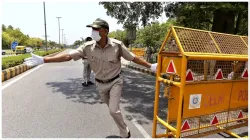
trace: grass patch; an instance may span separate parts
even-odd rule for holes
[[[12,67],[22,64],[23,64],[25,58],[31,57],[31,54],[29,53],[27,54],[22,54],[15,56],[3,57],[2,60],[2,70]],[[35,51],[34,54],[41,56],[45,56],[56,52],[64,50],[65,49],[55,49],[53,50],[48,50],[47,52],[45,51]]]

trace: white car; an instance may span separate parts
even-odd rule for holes
[[[26,53],[31,53],[33,50],[31,47],[26,47]]]

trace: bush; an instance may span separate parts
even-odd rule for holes
[[[31,57],[31,54],[22,54],[20,55],[7,57],[3,57],[2,60],[2,70],[12,67],[22,64],[23,64],[25,58]],[[61,49],[57,49],[53,50],[48,50],[47,52],[45,51],[37,51],[33,53],[40,56],[45,56],[50,54],[63,50]]]

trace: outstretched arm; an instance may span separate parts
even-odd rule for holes
[[[44,57],[44,63],[59,62],[61,62],[70,61],[72,58],[70,54],[60,54],[56,55],[52,57]]]
[[[133,62],[146,67],[151,69],[151,71],[155,72],[157,67],[157,63],[153,64],[150,63],[134,55],[133,53],[129,52],[125,45],[122,43],[121,44],[121,51],[120,49],[121,53],[120,51],[122,57],[129,61],[133,61]]]
[[[79,59],[84,57],[85,56],[85,52],[83,48],[84,47],[86,46],[83,45],[81,46],[75,50],[71,50],[70,52],[62,54],[58,54],[54,56],[50,57],[44,57],[36,55],[32,53],[31,52],[32,57],[28,58],[26,58],[24,63],[25,64],[29,66],[34,66],[39,65],[44,63],[48,63],[57,62],[55,63],[69,61],[72,59],[76,60],[75,61]]]
[[[135,56],[133,60],[132,61],[137,64],[142,65],[148,68],[152,68],[151,67],[152,64],[136,56]]]
[[[136,56],[135,56],[133,60],[132,61],[137,64],[144,66],[151,69],[151,71],[155,72],[157,68],[157,63],[153,64],[150,63]]]
[[[32,53],[31,52],[32,57],[24,59],[26,60],[24,60],[25,62],[23,63],[29,66],[34,66],[39,65],[45,63],[58,62],[62,62],[71,60],[72,58],[70,54],[59,54],[55,56],[51,57],[44,57],[36,55]]]

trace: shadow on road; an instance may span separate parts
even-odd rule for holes
[[[74,102],[79,103],[92,104],[90,105],[97,104],[102,104],[99,94],[96,89],[96,87],[95,85],[91,85],[87,87],[83,87],[81,83],[82,81],[81,77],[76,79],[67,79],[67,81],[65,82],[52,82],[46,83],[47,86],[51,88],[53,93],[61,93],[65,95],[67,99],[71,99]]]
[[[123,92],[121,100],[121,104],[123,104],[125,110],[132,114],[136,116],[139,124],[143,124],[143,123],[147,124],[153,120],[154,101],[155,85],[155,77],[153,76],[132,71],[131,69],[123,68],[124,82]],[[103,103],[100,98],[100,96],[96,89],[96,86],[94,85],[87,87],[83,87],[81,84],[81,78],[75,79],[69,79],[65,82],[52,82],[45,84],[52,89],[54,93],[61,93],[65,95],[67,99],[71,99],[74,102],[78,103],[91,104],[91,105],[96,104],[101,104]],[[166,118],[166,112],[167,102],[166,98],[160,98],[159,109],[159,116],[162,116],[162,118]],[[132,121],[132,116],[124,114],[125,118]],[[163,93],[163,86],[161,86],[161,96]],[[144,116],[147,120],[144,119],[143,121],[139,118],[143,118]]]
[[[120,136],[112,135],[110,136],[105,137],[107,138],[120,138]]]

